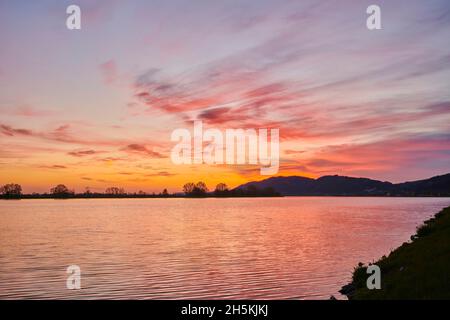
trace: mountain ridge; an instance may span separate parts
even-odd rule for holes
[[[394,183],[361,177],[354,177],[335,175],[328,175],[317,178],[317,179],[299,176],[278,176],[259,181],[254,181],[243,184],[235,188],[244,190],[250,187],[261,189],[272,188],[277,192],[285,196],[385,196],[450,196],[450,173],[449,173],[425,179],[398,183]]]

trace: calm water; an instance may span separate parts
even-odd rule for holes
[[[0,298],[115,299],[177,299],[198,298],[297,299],[328,298],[350,279],[352,268],[360,261],[367,262],[378,258],[408,240],[420,223],[450,203],[450,199],[424,198],[374,198],[294,197],[290,198],[254,199],[146,199],[82,200],[38,200],[0,201]],[[66,290],[66,267],[73,264],[80,265],[82,290]]]

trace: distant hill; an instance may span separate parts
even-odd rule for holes
[[[271,188],[283,195],[288,196],[370,196],[450,196],[450,173],[444,175],[432,177],[428,179],[394,184],[390,182],[374,180],[366,178],[359,178],[335,175],[333,176],[324,176],[317,179],[313,179],[299,176],[279,177],[274,177],[256,182],[250,182],[239,186],[235,189],[247,190],[249,187],[258,189]]]

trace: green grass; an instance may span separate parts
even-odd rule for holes
[[[384,257],[374,263],[381,268],[381,290],[369,290],[366,286],[366,280],[368,276],[366,272],[367,266],[360,264],[355,268],[353,275],[353,284],[356,289],[351,299],[359,300],[368,299],[450,299],[450,207],[444,209],[417,229],[417,234],[411,237],[412,242],[404,244],[390,253],[388,257]]]

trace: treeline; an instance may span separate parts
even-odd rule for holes
[[[22,194],[22,187],[18,184],[11,183],[0,187],[0,197],[4,199],[26,199],[49,198],[123,198],[156,197],[174,197],[174,194],[169,194],[168,190],[166,189],[159,193],[148,193],[141,191],[132,193],[126,192],[124,188],[118,187],[107,187],[104,192],[93,192],[87,187],[84,192],[77,193],[63,184],[59,184],[50,189],[49,193],[40,193]]]
[[[107,187],[104,192],[93,192],[87,187],[83,193],[77,193],[63,184],[59,184],[54,187],[47,193],[39,193],[23,194],[22,188],[19,184],[11,183],[0,187],[0,199],[52,199],[59,198],[63,199],[72,198],[163,198],[186,197],[194,198],[213,197],[270,197],[281,196],[271,188],[260,189],[254,186],[250,186],[246,189],[234,189],[230,190],[227,185],[223,183],[219,183],[211,193],[204,182],[193,183],[189,182],[183,186],[183,193],[169,193],[167,189],[163,189],[161,193],[148,193],[141,191],[131,193],[120,187]]]
[[[222,183],[217,184],[217,185],[213,192],[209,192],[209,191],[205,183],[200,181],[196,184],[191,182],[187,183],[183,186],[183,191],[186,197],[192,197],[277,197],[282,196],[271,187],[261,189],[257,187],[252,185],[244,189],[232,189],[230,190],[226,184]]]

